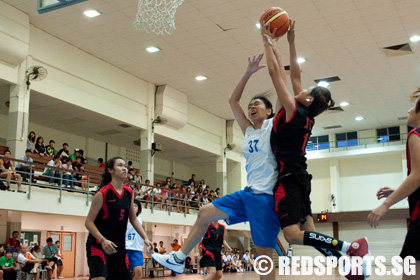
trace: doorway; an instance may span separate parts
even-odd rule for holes
[[[63,258],[63,270],[61,275],[64,277],[75,277],[75,247],[76,233],[72,232],[47,232],[47,237],[52,237],[54,245],[56,241],[60,241],[61,246],[60,247],[61,255]]]

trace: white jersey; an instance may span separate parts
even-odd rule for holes
[[[247,183],[252,192],[259,194],[263,193],[273,195],[273,188],[274,188],[278,178],[277,163],[271,147],[270,140],[271,133],[273,126],[274,117],[269,119],[264,121],[262,127],[256,130],[251,126],[246,129],[244,140],[242,146],[243,153],[246,160]]]
[[[142,251],[143,251],[144,247],[144,241],[143,239],[135,229],[131,223],[130,222],[127,226],[126,234],[125,239],[125,246],[127,250]],[[143,223],[142,218],[138,217],[137,218],[141,225],[143,225]]]

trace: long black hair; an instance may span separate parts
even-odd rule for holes
[[[139,215],[142,211],[142,207],[141,203],[138,199],[134,199],[134,205],[135,203],[138,207],[138,210],[136,214],[136,216],[140,216]]]
[[[125,160],[121,157],[113,157],[107,161],[106,166],[101,179],[101,183],[99,187],[99,189],[107,185],[112,181],[112,177],[111,174],[108,169],[114,169],[114,165],[117,159]]]
[[[317,86],[312,89],[312,90],[308,95],[312,96],[314,98],[311,104],[308,108],[311,114],[315,117],[317,116],[329,108],[333,107],[335,104],[334,100],[332,99],[330,91],[326,88]]]

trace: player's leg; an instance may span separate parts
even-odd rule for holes
[[[102,248],[95,247],[88,244],[86,244],[86,248],[87,260],[89,269],[90,279],[95,280],[105,280],[108,274],[107,267],[107,257],[105,253],[102,249]],[[50,278],[51,279],[52,274],[52,270],[48,270]]]

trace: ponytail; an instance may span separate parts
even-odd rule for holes
[[[112,181],[112,177],[111,174],[108,169],[114,169],[114,165],[116,160],[118,159],[125,160],[121,157],[114,157],[107,161],[106,166],[101,179],[101,183],[99,187],[99,189],[107,185]]]

